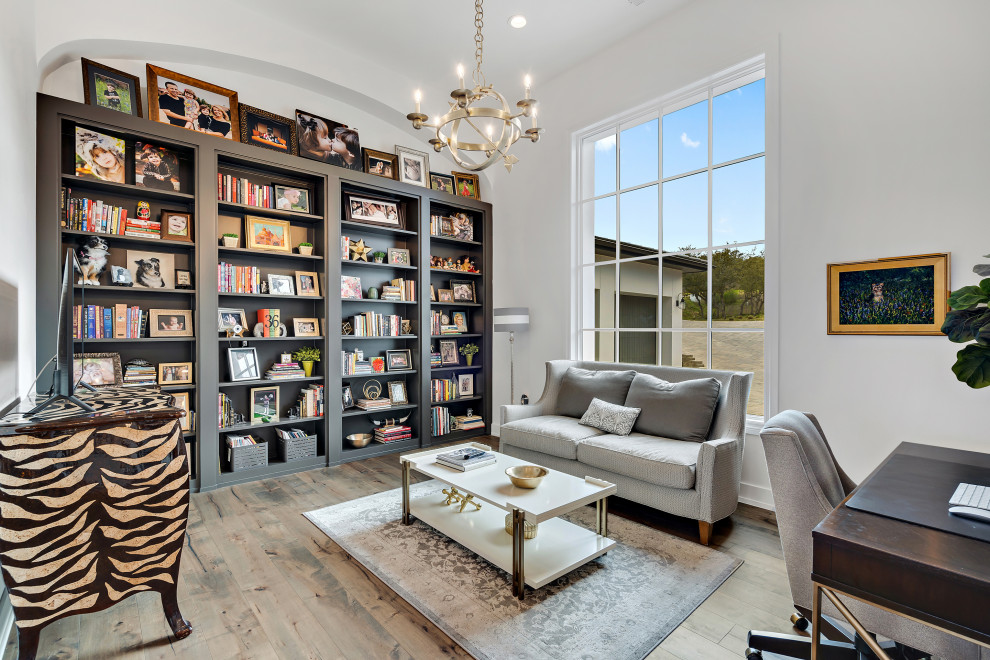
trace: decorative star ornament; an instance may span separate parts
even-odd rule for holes
[[[362,239],[359,241],[350,241],[349,249],[352,255],[350,259],[355,260],[361,259],[368,262],[368,255],[373,251],[370,247],[365,245],[364,240]]]

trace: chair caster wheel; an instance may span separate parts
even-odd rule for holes
[[[763,660],[762,651],[750,648],[747,648],[745,652],[746,656],[746,660]]]
[[[790,620],[794,628],[802,632],[807,631],[811,623],[803,616],[797,613],[790,615]]]

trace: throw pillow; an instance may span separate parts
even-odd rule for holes
[[[570,367],[563,375],[557,401],[557,415],[580,418],[590,406],[592,399],[597,398],[605,402],[623,405],[636,372],[632,370],[626,371],[596,371]]]
[[[716,378],[705,378],[673,383],[645,374],[636,374],[625,401],[625,406],[642,408],[643,412],[637,420],[634,430],[639,433],[686,441],[703,442],[707,439],[718,401],[721,384]]]
[[[594,397],[588,409],[581,418],[579,423],[583,425],[593,427],[608,433],[624,436],[629,435],[642,409],[626,407],[606,402]]]

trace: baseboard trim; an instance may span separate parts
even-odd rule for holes
[[[742,503],[771,511],[775,511],[771,489],[766,487],[753,484],[741,483],[738,501]]]

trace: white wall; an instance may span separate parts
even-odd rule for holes
[[[979,0],[934,3],[921,0],[834,0],[826,3],[788,0],[699,0],[541,86],[541,123],[548,128],[544,140],[521,155],[521,162],[496,190],[496,306],[530,306],[532,330],[517,336],[517,390],[538,397],[544,382],[544,360],[569,357],[571,304],[577,275],[571,264],[572,133],[763,53],[767,55],[768,116],[779,113],[779,124],[768,131],[768,164],[777,159],[780,179],[768,182],[768,212],[779,206],[779,230],[768,238],[768,277],[779,291],[767,311],[776,316],[780,339],[776,352],[769,346],[768,367],[776,363],[777,391],[775,410],[794,408],[817,413],[843,466],[856,480],[864,477],[902,440],[985,451],[987,391],[974,391],[956,381],[950,369],[957,347],[941,337],[826,336],[826,263],[943,251],[952,252],[952,287],[977,282],[970,269],[980,255],[990,252],[986,155],[990,150],[990,80],[988,76],[990,4]],[[769,482],[759,437],[749,437],[743,474],[745,500],[769,503]],[[507,376],[503,368],[496,375],[497,404],[507,399]],[[504,347],[496,341],[496,365],[505,363]]]

